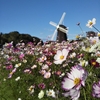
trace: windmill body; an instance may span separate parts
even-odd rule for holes
[[[62,24],[66,13],[64,12],[58,24],[58,25],[55,23],[51,21],[50,20],[50,24],[56,27],[56,28],[51,38],[51,41],[53,41],[56,34],[57,33],[56,41],[59,42],[66,41],[67,39],[67,33],[66,35],[67,31],[67,28],[63,25]]]
[[[58,28],[57,31],[58,33],[57,34],[56,41],[60,43],[63,41],[67,41],[67,34]],[[66,30],[66,26],[60,24],[59,26],[64,29]]]

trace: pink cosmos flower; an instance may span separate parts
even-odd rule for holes
[[[94,83],[93,86],[92,96],[95,97],[100,98],[100,80],[98,83]]]
[[[65,90],[70,90],[75,87],[76,89],[80,89],[81,85],[85,86],[83,85],[85,85],[85,81],[87,77],[87,72],[80,66],[79,65],[72,67],[72,68],[70,73],[67,73],[68,77],[65,77],[63,82],[62,80],[62,88]]]
[[[38,72],[42,75],[44,75],[46,72],[46,70],[41,70]]]
[[[7,69],[9,70],[13,68],[13,65],[9,64],[11,65],[7,65],[6,68]]]
[[[29,73],[30,75],[31,71],[30,69],[26,69],[25,68],[24,73]]]
[[[62,94],[66,97],[70,96],[71,98],[71,100],[78,100],[78,99],[80,96],[80,90],[78,90],[74,88],[65,93]]]
[[[44,54],[40,59],[39,57],[39,62],[45,62],[43,61],[47,60],[47,58]]]
[[[15,73],[17,69],[15,67],[9,74],[8,78],[11,78],[14,73]]]
[[[51,73],[49,72],[47,72],[44,74],[44,78],[48,79],[49,77],[50,79]]]
[[[61,76],[61,71],[59,70],[54,73],[59,76],[60,74]]]
[[[42,69],[46,70],[50,67],[46,64],[42,66]]]
[[[23,59],[25,55],[24,54],[20,54],[19,57],[21,59]]]
[[[41,89],[45,89],[45,84],[43,83],[41,83],[37,86]]]

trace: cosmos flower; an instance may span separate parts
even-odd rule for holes
[[[39,100],[40,99],[43,98],[44,94],[44,91],[42,89],[38,95]]]
[[[34,89],[36,87],[33,85],[31,85],[28,90],[30,94],[34,93]]]
[[[99,38],[97,37],[91,37],[89,38],[90,44],[92,44],[93,45],[99,42]]]
[[[59,49],[54,57],[54,61],[55,59],[54,63],[57,64],[62,64],[63,61],[65,61],[67,56],[69,52],[67,49],[63,49],[61,52]]]
[[[45,89],[45,84],[43,83],[41,83],[37,86],[41,89]]]
[[[96,62],[100,63],[100,58],[97,58]]]
[[[100,49],[100,41],[96,42],[96,44],[92,45],[90,49],[89,48],[89,52],[95,52]]]
[[[18,100],[23,100],[20,98],[18,98]]]
[[[50,67],[46,64],[42,66],[42,69],[46,70]]]
[[[83,67],[83,66],[87,66],[88,65],[88,61],[84,60],[80,60],[80,61],[79,65]]]
[[[82,84],[84,86],[85,85],[85,81],[87,77],[87,72],[80,66],[76,66],[72,67],[72,68],[70,73],[67,73],[68,77],[68,79],[66,76],[62,82],[62,88],[65,90],[69,90],[75,87],[77,89],[79,89],[81,86]]]
[[[34,65],[30,68],[33,69],[37,68],[37,65]]]
[[[46,95],[48,96],[55,97],[53,98],[57,97],[55,95],[55,91],[50,89],[46,91]]]
[[[80,37],[80,35],[76,35],[76,39],[79,39]]]
[[[71,55],[70,53],[70,58],[72,58],[76,57],[76,53],[74,51]]]
[[[42,57],[38,59],[40,63],[41,62],[45,62],[43,61],[47,60],[47,58],[44,54]]]
[[[21,66],[21,63],[18,63],[17,65],[16,63],[14,67],[17,68]]]
[[[100,80],[98,83],[94,83],[93,86],[92,96],[95,97],[100,98]]]
[[[86,25],[87,27],[92,28],[94,24],[95,26],[96,22],[96,19],[94,17],[91,21],[90,19]]]
[[[72,100],[78,100],[78,99],[80,96],[80,90],[78,90],[74,88],[72,89],[67,92],[66,92],[62,94],[66,97],[70,96]]]
[[[89,64],[96,68],[99,67],[100,67],[100,64],[95,60],[97,59],[91,59],[89,62],[91,63]]]
[[[44,74],[44,78],[48,79],[49,77],[50,79],[51,73],[49,71]]]
[[[14,80],[16,81],[20,80],[20,76],[19,76]]]
[[[96,54],[97,57],[100,57],[100,51],[97,51]]]
[[[17,69],[15,67],[9,74],[8,78],[11,78],[14,73],[15,73]]]
[[[31,70],[27,68],[27,69],[24,70],[24,73],[26,73],[30,74],[31,72]]]
[[[20,57],[18,58],[23,59],[25,55],[23,53],[18,56]]]
[[[9,43],[6,43],[5,42],[4,47],[9,48],[13,47],[13,41]]]
[[[100,33],[98,33],[97,36],[100,37]]]
[[[13,65],[9,64],[11,65],[7,65],[6,68],[7,69],[9,70],[13,68]]]

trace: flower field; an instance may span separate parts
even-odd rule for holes
[[[60,100],[71,100],[69,99],[76,100],[99,100],[100,98],[100,43],[99,39],[94,38],[88,39],[90,38],[85,38],[84,40],[78,41],[68,42],[70,41],[59,43],[55,42],[47,43],[43,44],[45,45],[39,46],[40,45],[35,46],[30,42],[26,44],[22,43],[18,43],[15,48],[12,43],[6,43],[0,51],[0,100],[40,100],[38,99],[45,100],[53,100],[51,99]]]
[[[100,100],[100,33],[98,33],[98,36],[86,37],[83,38],[79,36],[77,36],[77,40],[69,41],[63,41],[60,43],[49,41],[46,42],[42,45],[35,45],[31,42],[30,42],[26,44],[24,42],[18,43],[14,47],[13,42],[7,43],[4,44],[2,48],[0,48],[0,100],[54,100]],[[89,20],[87,26],[91,28],[92,27],[94,27],[97,31],[98,29],[93,26],[95,23],[96,19],[91,20],[93,21]],[[79,27],[80,23],[78,23]]]

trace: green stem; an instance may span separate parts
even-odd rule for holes
[[[93,24],[93,28],[95,28],[100,34],[100,32]]]
[[[83,87],[84,96],[84,100],[86,100],[85,89]]]
[[[80,25],[79,26],[84,36],[84,33]]]

